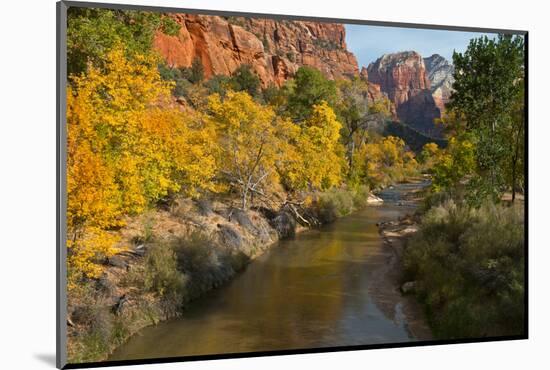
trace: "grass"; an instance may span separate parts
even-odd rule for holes
[[[405,280],[413,280],[417,282],[417,296],[425,304],[430,322],[435,335],[441,338],[465,338],[522,334],[524,313],[523,309],[524,297],[524,224],[523,209],[521,205],[508,206],[486,203],[478,208],[469,207],[446,199],[441,205],[433,207],[425,214],[419,231],[409,242],[404,256]]]

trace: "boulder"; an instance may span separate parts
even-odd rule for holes
[[[367,200],[367,204],[379,204],[383,203],[383,199],[371,193],[370,195],[369,193]]]
[[[107,263],[108,265],[116,267],[125,269],[128,267],[128,263],[127,262],[122,256],[118,255],[114,255],[107,258]]]
[[[276,230],[278,234],[280,239],[290,238],[295,236],[296,228],[296,221],[294,217],[287,210],[283,210],[278,212],[276,216],[270,221],[271,226]]]
[[[115,304],[112,307],[112,311],[115,315],[119,316],[123,314],[124,314],[129,302],[129,299],[126,294],[121,295],[123,296],[118,297]]]

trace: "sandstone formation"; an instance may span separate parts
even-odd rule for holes
[[[346,49],[344,26],[340,24],[297,21],[292,21],[250,18],[209,16],[186,14],[172,14],[181,27],[177,36],[170,36],[159,32],[155,35],[154,46],[172,67],[189,67],[196,57],[202,61],[206,78],[216,75],[229,75],[242,64],[249,64],[258,75],[264,87],[272,83],[280,85],[294,74],[300,66],[310,66],[318,69],[331,79],[339,79],[351,76],[357,76],[359,72],[355,56]]]
[[[362,67],[359,74],[360,79],[364,80],[364,81],[368,82],[368,102],[376,102],[387,99],[388,95],[382,91],[380,85],[369,81],[368,76],[368,71],[366,67]],[[394,120],[397,120],[397,113],[394,104],[390,102],[390,112]]]
[[[435,54],[427,58],[424,58],[424,62],[427,74],[430,81],[432,95],[438,107],[443,110],[445,105],[449,100],[451,94],[454,81],[453,72],[454,74],[454,66],[448,62],[445,58],[438,54]]]
[[[440,117],[440,113],[450,94],[452,66],[438,55],[423,59],[418,53],[411,51],[384,55],[375,62],[360,71],[354,54],[348,51],[345,41],[345,29],[342,24],[238,17],[227,17],[186,14],[170,14],[180,26],[179,35],[171,36],[158,32],[154,39],[154,46],[170,67],[189,67],[196,58],[200,59],[207,79],[215,75],[231,75],[240,65],[249,64],[258,75],[263,87],[273,84],[280,86],[287,80],[292,77],[300,66],[310,66],[318,69],[329,79],[339,79],[357,76],[369,82],[369,101],[377,101],[388,97],[392,103],[391,110],[393,117],[426,134],[439,135],[438,129],[433,125],[433,120]]]
[[[413,50],[392,54],[386,54],[368,66],[367,70],[369,82],[380,85],[381,91],[386,93],[395,106],[399,120],[426,134],[436,136],[440,134],[439,130],[434,124],[434,119],[440,118],[440,110],[437,106],[430,90],[431,86],[422,56]]]

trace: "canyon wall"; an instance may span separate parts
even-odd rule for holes
[[[310,66],[318,69],[331,79],[339,79],[358,75],[359,71],[356,57],[347,50],[345,40],[345,28],[341,24],[234,17],[226,17],[185,14],[173,14],[172,16],[181,27],[177,36],[167,35],[159,32],[155,35],[154,46],[165,59],[170,67],[189,67],[195,58],[199,58],[203,64],[206,78],[216,75],[229,75],[242,64],[249,64],[258,75],[264,88],[272,83],[280,86],[295,73],[300,66]]]
[[[292,77],[300,66],[309,66],[318,69],[329,79],[340,79],[358,76],[369,82],[369,101],[375,101],[387,96],[392,103],[391,111],[394,118],[425,134],[439,136],[442,130],[434,124],[434,119],[439,118],[451,94],[453,66],[440,55],[435,54],[428,58],[424,58],[414,50],[384,55],[367,67],[360,70],[355,55],[347,50],[344,24],[239,17],[227,17],[186,14],[170,14],[180,26],[178,35],[172,36],[159,32],[154,37],[154,45],[170,67],[189,67],[196,58],[201,59],[206,79],[216,75],[230,75],[242,64],[248,64],[259,77],[263,88],[273,84],[279,86]]]
[[[386,93],[395,106],[399,120],[409,125],[413,128],[427,135],[439,136],[441,132],[440,128],[434,125],[434,119],[440,118],[441,110],[436,103],[431,91],[431,83],[426,70],[424,60],[420,54],[414,51],[406,51],[397,53],[384,55],[368,66],[367,70],[369,82],[380,85],[382,92]]]
[[[431,91],[437,106],[442,110],[444,109],[445,105],[449,102],[451,94],[453,90],[452,87],[455,80],[453,76],[454,70],[454,66],[447,60],[439,54],[434,54],[428,58],[424,58],[424,62],[427,74],[431,84],[430,90]]]

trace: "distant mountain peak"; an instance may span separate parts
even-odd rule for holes
[[[403,51],[397,53],[385,54],[369,65],[366,74],[370,82],[380,85],[382,91],[386,93],[395,106],[399,120],[426,134],[436,136],[440,134],[439,129],[434,124],[434,119],[440,118],[440,110],[433,99],[430,87],[430,81],[428,77],[424,60],[417,51]]]
[[[404,51],[393,53],[384,54],[374,62],[369,64],[369,69],[374,68],[381,70],[387,69],[389,67],[393,67],[397,65],[404,64],[414,65],[415,64],[419,65],[423,63],[422,56],[418,52],[411,50],[407,51]]]
[[[445,58],[438,54],[434,54],[428,58],[424,58],[424,62],[429,80],[431,84],[431,88],[430,89],[438,106],[442,109],[448,101],[453,90],[452,87],[454,83],[454,79],[453,75],[454,71],[454,66]]]

